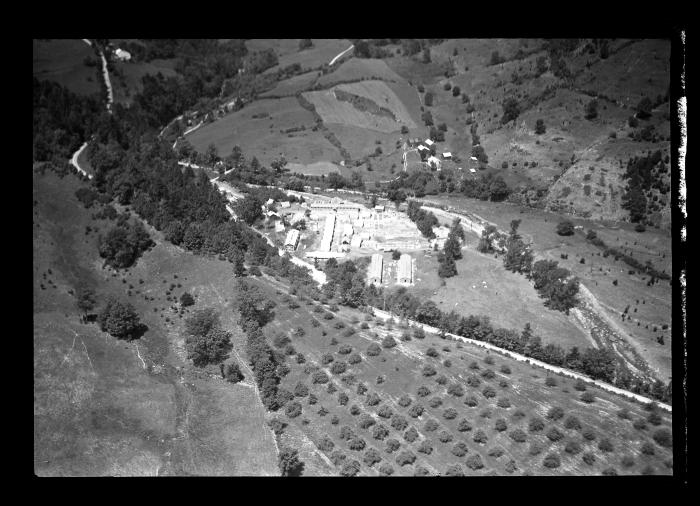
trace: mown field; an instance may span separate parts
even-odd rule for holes
[[[62,39],[40,40],[35,39],[33,43],[33,74],[37,79],[55,81],[80,95],[87,95],[100,93],[101,89],[96,67],[89,67],[84,64],[85,57],[89,57],[98,61],[93,49],[80,39]]]
[[[193,147],[203,153],[211,142],[217,146],[220,156],[227,156],[235,145],[240,146],[248,159],[256,156],[261,163],[268,164],[274,159],[284,156],[289,162],[307,164],[322,161],[340,161],[340,155],[337,149],[324,138],[321,132],[312,132],[315,122],[312,113],[302,108],[295,97],[290,98],[259,100],[247,105],[244,109],[231,113],[216,121],[200,128],[187,136]],[[299,128],[303,126],[305,130],[285,133],[285,130]]]
[[[367,129],[388,133],[399,130],[401,125],[396,121],[384,116],[373,115],[357,109],[349,102],[337,100],[332,89],[323,91],[307,92],[303,93],[304,97],[315,106],[316,111],[321,117],[324,123],[329,124],[335,123],[355,126]]]
[[[286,296],[284,284],[261,282],[261,286],[278,302],[274,321],[264,329],[271,342],[282,335],[291,339],[287,362],[289,370],[280,385],[294,396],[276,418],[283,423],[282,436],[305,442],[304,451],[310,453],[309,441],[316,447],[311,460],[334,474],[385,475],[595,475],[613,467],[618,474],[672,474],[671,450],[658,445],[649,437],[660,427],[670,427],[670,417],[662,415],[659,427],[639,422],[649,415],[642,407],[588,386],[586,390],[595,397],[592,405],[582,401],[571,380],[547,375],[531,366],[488,353],[481,349],[432,336],[403,342],[401,325],[385,325],[359,312],[343,309],[333,312],[310,301]],[[396,346],[387,348],[380,345],[388,334],[394,337]],[[627,420],[617,416],[622,407],[630,411]],[[380,346],[378,356],[371,351],[371,345]]]
[[[275,438],[265,425],[266,414],[250,380],[234,385],[222,381],[216,367],[208,371],[195,370],[186,360],[181,334],[184,315],[170,310],[176,299],[186,290],[196,296],[195,309],[215,305],[222,310],[222,325],[233,334],[234,349],[240,354],[243,337],[225,306],[234,289],[228,263],[197,258],[163,242],[157,233],[150,231],[157,243],[133,268],[119,274],[103,268],[97,253],[97,231],[105,231],[110,223],[90,218],[97,209],[85,210],[73,194],[80,184],[73,175],[61,179],[49,172],[34,177],[34,381],[34,472],[40,476],[237,475],[278,475]],[[149,330],[134,342],[119,341],[100,331],[96,324],[81,324],[72,291],[84,284],[97,290],[100,305],[112,294],[131,301]],[[87,225],[94,231],[86,234]]]

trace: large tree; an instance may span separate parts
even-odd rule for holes
[[[304,468],[304,463],[300,461],[297,450],[287,447],[283,447],[280,451],[278,457],[278,465],[282,476],[301,476]]]
[[[119,339],[133,339],[141,327],[140,319],[134,308],[130,303],[121,301],[114,297],[110,297],[105,306],[98,316],[98,320],[101,330],[107,332],[111,335]]]

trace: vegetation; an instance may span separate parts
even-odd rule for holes
[[[101,330],[110,334],[118,339],[125,339],[130,340],[138,337],[143,330],[143,326],[140,321],[139,317],[134,308],[130,303],[122,301],[111,296],[107,301],[106,305],[98,315],[98,321]]]

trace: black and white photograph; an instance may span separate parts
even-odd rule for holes
[[[685,31],[660,37],[610,38],[463,38],[33,39],[33,473],[35,477],[554,477],[623,476],[679,478],[686,468],[685,157],[686,150]]]

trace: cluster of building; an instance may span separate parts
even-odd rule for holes
[[[402,254],[397,263],[397,268],[396,283],[408,286],[413,284],[413,261],[411,256],[407,254]],[[368,284],[378,286],[382,284],[384,267],[383,254],[377,253],[372,255],[370,264],[367,271],[367,280]]]

